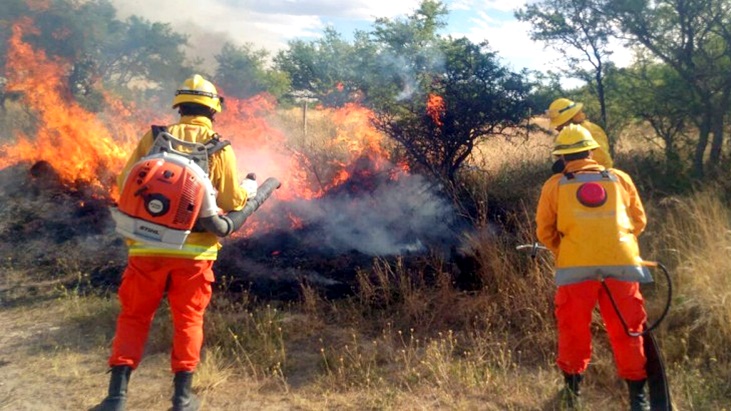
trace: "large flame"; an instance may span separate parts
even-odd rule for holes
[[[98,188],[112,199],[116,198],[116,177],[139,139],[152,123],[164,124],[176,121],[172,115],[154,115],[151,107],[135,107],[106,92],[99,83],[95,85],[105,98],[105,111],[93,113],[85,109],[75,100],[68,85],[68,74],[72,67],[70,62],[51,58],[42,50],[36,49],[23,40],[24,35],[37,33],[30,18],[24,18],[14,24],[9,42],[6,71],[7,91],[20,95],[27,111],[33,113],[35,121],[30,131],[14,130],[14,142],[0,147],[0,168],[25,163],[47,162],[68,185],[83,183]],[[409,170],[404,165],[393,167],[384,137],[371,124],[372,112],[356,104],[349,104],[344,107],[312,110],[311,114],[325,118],[332,127],[330,132],[318,142],[320,152],[329,153],[323,157],[314,156],[302,145],[293,144],[293,137],[273,125],[282,112],[273,97],[264,94],[248,99],[227,98],[224,110],[216,119],[214,127],[235,148],[242,178],[247,172],[255,172],[261,181],[267,177],[277,177],[283,184],[274,196],[280,201],[299,201],[319,198],[348,182],[357,173],[361,177],[376,173],[388,173],[392,179]],[[245,233],[251,233],[272,226],[268,220],[276,218],[266,213],[266,205],[247,223]],[[287,220],[292,228],[300,228],[303,222],[297,215],[275,217]]]
[[[35,135],[31,137],[18,130],[14,144],[1,147],[0,167],[26,162],[46,161],[58,172],[63,181],[71,183],[81,181],[96,186],[108,186],[109,182],[103,180],[111,176],[122,167],[129,151],[129,137],[121,127],[114,133],[94,114],[82,108],[71,96],[65,76],[69,69],[68,63],[52,60],[41,50],[36,50],[22,39],[25,33],[35,33],[31,19],[24,18],[12,26],[12,35],[9,41],[6,75],[8,80],[7,91],[21,93],[24,101],[37,118]],[[125,117],[119,116],[118,121],[123,122]]]

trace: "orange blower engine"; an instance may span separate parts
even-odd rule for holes
[[[166,248],[180,249],[193,228],[197,219],[215,216],[218,212],[216,201],[216,192],[211,183],[207,173],[209,155],[229,144],[218,140],[204,144],[187,142],[180,140],[163,130],[157,133],[150,153],[134,164],[126,177],[117,207],[111,209],[117,232],[128,238]]]

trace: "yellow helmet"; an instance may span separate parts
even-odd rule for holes
[[[553,155],[561,155],[577,153],[595,149],[599,147],[598,143],[594,139],[589,131],[581,125],[570,124],[561,130],[554,143],[554,149],[552,152]]]
[[[211,108],[217,112],[221,112],[224,99],[222,96],[219,96],[215,87],[212,83],[206,80],[201,76],[197,74],[192,77],[185,80],[175,93],[172,106],[174,108],[183,103],[193,103],[202,105]]]
[[[553,101],[550,105],[546,113],[549,116],[551,128],[555,128],[567,122],[583,109],[583,104],[575,102],[565,98],[560,98]]]

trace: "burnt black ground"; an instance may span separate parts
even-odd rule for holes
[[[116,292],[126,263],[126,248],[121,237],[115,233],[109,209],[113,203],[100,190],[81,183],[73,184],[63,183],[48,162],[22,164],[0,170],[0,253],[3,265],[26,273],[26,282],[58,282],[67,287],[94,293]],[[386,256],[374,256],[352,249],[337,250],[322,245],[316,239],[323,237],[323,227],[314,223],[294,229],[275,229],[247,238],[226,239],[214,266],[219,290],[234,292],[246,291],[262,300],[291,300],[299,298],[303,283],[329,299],[352,295],[356,290],[356,274],[360,271],[370,274],[375,259],[392,262],[398,259],[411,271],[425,271],[428,279],[430,269],[428,259],[434,249],[426,246],[419,250]],[[6,303],[11,302],[13,293],[6,285],[0,289],[0,297]],[[470,281],[470,273],[459,272],[455,265],[455,280]],[[459,264],[463,270],[477,270],[474,266]]]

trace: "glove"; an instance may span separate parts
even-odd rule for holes
[[[257,190],[258,186],[256,181],[256,177],[254,173],[249,173],[246,178],[240,186],[246,191],[247,195],[247,199],[251,199],[257,195]]]

